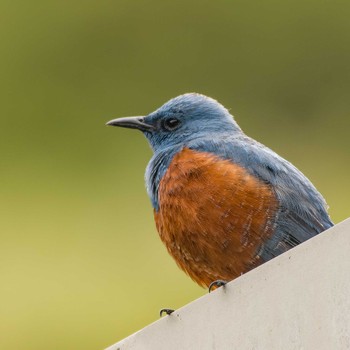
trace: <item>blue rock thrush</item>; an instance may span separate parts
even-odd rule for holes
[[[179,267],[201,286],[220,286],[259,265],[275,257],[333,226],[328,214],[325,200],[312,184],[297,168],[268,148],[244,134],[227,109],[213,99],[196,93],[188,93],[170,100],[154,112],[144,117],[131,117],[111,120],[108,125],[137,129],[142,131],[150,144],[154,154],[147,167],[145,174],[147,190],[153,206],[156,225],[161,239]]]

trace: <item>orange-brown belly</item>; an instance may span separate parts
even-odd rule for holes
[[[245,169],[227,160],[223,160],[209,153],[198,152],[188,149],[184,149],[175,156],[166,173],[160,183],[158,192],[159,210],[154,212],[157,229],[162,240],[180,268],[184,270],[192,279],[202,286],[208,286],[213,281],[218,279],[231,280],[246,272],[259,264],[259,251],[264,241],[270,237],[274,229],[274,221],[278,205],[276,198],[270,187],[249,174]]]

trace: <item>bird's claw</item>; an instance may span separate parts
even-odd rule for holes
[[[210,293],[214,287],[219,288],[217,287],[225,286],[227,283],[227,281],[221,280],[216,280],[211,283],[210,282],[209,289],[208,287],[209,293]]]
[[[165,308],[164,308],[160,310],[160,317],[162,317],[163,313],[167,313],[165,314],[170,315],[176,310]]]

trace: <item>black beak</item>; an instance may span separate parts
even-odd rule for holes
[[[106,123],[106,125],[108,125],[127,128],[137,129],[143,131],[151,131],[155,129],[155,127],[144,122],[144,117],[125,117],[127,118],[122,118],[114,119]]]

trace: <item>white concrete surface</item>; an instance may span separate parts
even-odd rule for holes
[[[350,218],[325,232],[231,282],[226,286],[191,303],[110,347],[106,350],[177,350],[181,349],[202,350],[210,349],[269,350],[273,349],[334,350],[350,349]]]

